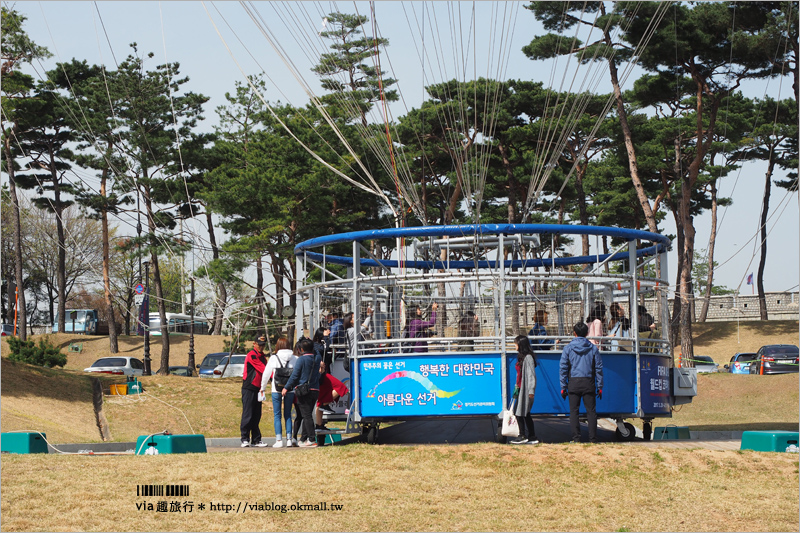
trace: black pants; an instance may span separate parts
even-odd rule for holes
[[[299,397],[296,395],[297,401],[298,413],[293,426],[293,438],[296,438],[297,433],[301,428],[302,423],[301,439],[315,440],[316,436],[313,414],[313,410],[319,395],[319,390],[311,390],[305,396]]]
[[[529,440],[536,440],[534,425],[532,417],[529,412],[525,417],[516,416],[517,421],[520,432],[520,436],[524,436]]]
[[[248,441],[252,444],[260,442],[262,437],[259,426],[262,414],[262,403],[258,401],[258,391],[242,388],[242,415],[240,428],[241,432],[241,440]]]
[[[596,410],[596,395],[594,378],[584,377],[582,378],[570,378],[568,385],[568,389],[570,410],[570,424],[574,440],[580,441],[581,435],[578,416],[581,399],[582,399],[587,413],[588,431],[590,442],[596,442],[597,419]]]

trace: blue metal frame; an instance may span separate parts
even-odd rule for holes
[[[639,239],[654,242],[654,246],[637,250],[637,257],[644,257],[666,251],[671,241],[666,236],[645,231],[599,226],[584,226],[549,224],[473,224],[466,225],[429,226],[358,231],[319,237],[305,241],[297,245],[294,251],[296,256],[304,255],[309,259],[344,265],[352,265],[352,258],[348,257],[317,253],[310,250],[321,246],[380,239],[407,237],[453,236],[462,237],[475,235],[558,234],[610,236],[631,240]],[[507,260],[503,262],[505,268],[517,268],[551,266],[566,266],[602,262],[609,258],[613,261],[630,259],[628,252],[618,252],[614,254],[597,254],[597,255],[539,259]],[[402,261],[404,267],[424,269],[452,269],[497,268],[497,261],[413,261]],[[399,261],[393,260],[378,261],[371,259],[360,259],[360,265],[366,267],[379,267],[396,268],[401,266]]]

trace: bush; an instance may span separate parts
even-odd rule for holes
[[[32,340],[26,341],[22,341],[17,337],[8,337],[8,342],[10,350],[9,360],[21,362],[39,366],[50,367],[63,367],[67,362],[67,357],[56,347],[44,338],[39,340],[38,347]]]

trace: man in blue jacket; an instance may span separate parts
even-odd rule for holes
[[[587,414],[589,441],[596,444],[597,419],[596,410],[596,399],[602,399],[603,379],[602,361],[598,347],[586,339],[588,332],[588,325],[580,321],[573,328],[575,338],[563,349],[560,361],[560,378],[561,396],[565,399],[569,394],[570,418],[570,423],[573,435],[572,442],[580,442],[581,437],[578,414],[582,398]]]

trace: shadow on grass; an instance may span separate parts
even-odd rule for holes
[[[79,402],[92,402],[92,385],[90,377],[59,369],[46,368],[19,362],[10,361],[6,358],[2,358],[2,397],[37,397]],[[106,388],[109,383],[105,383]]]

